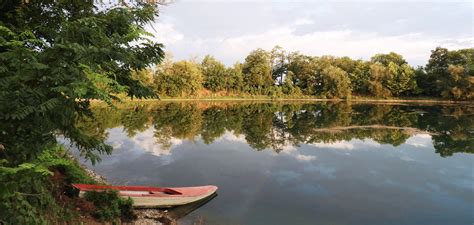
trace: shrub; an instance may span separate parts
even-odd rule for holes
[[[93,216],[102,221],[110,221],[115,220],[120,218],[124,221],[132,221],[135,217],[132,207],[133,205],[133,201],[131,198],[125,199],[120,197],[117,191],[113,190],[108,190],[100,192],[86,192],[84,198],[88,201],[93,203],[97,209]]]

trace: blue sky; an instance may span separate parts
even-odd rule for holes
[[[171,52],[175,60],[194,58],[199,59],[209,53],[228,65],[243,60],[250,51],[259,47],[269,50],[277,44],[289,51],[298,51],[305,54],[317,56],[324,55],[347,56],[366,59],[377,53],[386,53],[392,51],[402,54],[411,65],[424,65],[429,57],[431,50],[438,46],[454,49],[474,47],[474,1],[320,1],[252,1],[248,0],[218,1],[177,0],[167,6],[162,6],[160,18],[148,29],[156,35],[156,39],[166,45],[166,51]]]

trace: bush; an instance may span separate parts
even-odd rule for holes
[[[77,212],[71,207],[74,200],[69,198],[74,196],[70,183],[87,183],[92,184],[96,183],[76,161],[68,155],[63,146],[55,145],[44,150],[35,160],[30,163],[23,163],[16,167],[5,167],[6,160],[0,160],[0,224],[62,224],[67,221],[72,221],[78,218]],[[135,218],[132,208],[133,202],[131,199],[124,199],[119,196],[117,192],[105,192],[103,193],[96,193],[86,194],[86,199],[92,203],[98,209],[94,216],[103,221],[111,221],[119,218],[123,221],[129,221]]]
[[[63,145],[57,145],[50,148],[44,150],[37,160],[40,164],[52,170],[57,170],[65,175],[66,183],[82,183],[93,184],[97,183],[93,178],[89,176],[83,168],[65,151]]]
[[[117,191],[113,190],[108,190],[100,192],[86,192],[84,198],[88,201],[92,202],[97,209],[93,216],[102,221],[110,221],[115,220],[120,218],[123,221],[130,221],[135,219],[132,206],[133,206],[133,201],[131,198],[125,199],[120,197]]]
[[[36,160],[13,167],[3,166],[8,162],[5,160],[0,160],[0,225],[3,222],[7,224],[41,224],[56,223],[61,224],[61,222],[70,220],[76,216],[74,211],[68,205],[64,207],[63,202],[60,202],[60,197],[66,189],[68,181],[75,182],[92,183],[93,179],[87,176],[84,170],[78,165],[76,161],[69,157],[62,146],[58,145],[53,145],[43,150]],[[64,181],[61,179],[55,179],[55,170],[64,175]]]

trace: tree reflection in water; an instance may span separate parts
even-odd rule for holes
[[[444,157],[459,152],[474,153],[474,105],[436,105],[384,104],[359,104],[342,102],[336,103],[327,102],[323,103],[303,103],[233,102],[129,102],[112,109],[99,105],[94,108],[94,118],[77,122],[82,129],[105,140],[107,136],[107,129],[122,126],[129,137],[153,127],[155,140],[162,148],[169,149],[172,144],[172,138],[191,140],[201,137],[205,144],[209,144],[229,131],[238,136],[243,135],[247,143],[255,150],[271,149],[278,153],[286,146],[315,143],[329,143],[339,141],[355,139],[371,139],[379,143],[397,146],[404,143],[411,136],[422,133],[430,134],[437,153]]]

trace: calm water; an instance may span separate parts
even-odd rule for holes
[[[330,103],[297,103],[293,104],[200,102],[196,103],[154,103],[132,104],[113,109],[95,107],[96,120],[81,121],[82,126],[114,147],[112,155],[102,156],[102,162],[92,168],[114,184],[135,185],[183,186],[213,184],[219,186],[218,196],[200,208],[177,221],[182,224],[353,224],[474,224],[474,130],[474,106],[389,105]]]

